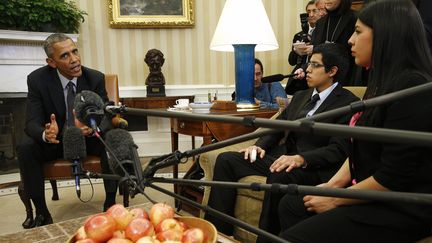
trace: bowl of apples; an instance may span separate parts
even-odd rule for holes
[[[169,205],[162,203],[157,203],[152,206],[149,212],[141,208],[134,208],[129,210],[120,204],[113,205],[107,212],[90,216],[71,238],[66,242],[71,243],[88,243],[97,242],[120,243],[129,243],[133,242],[142,243],[161,243],[165,242],[198,243],[216,243],[217,237],[217,230],[210,222],[196,217],[180,217],[175,216],[174,209]]]

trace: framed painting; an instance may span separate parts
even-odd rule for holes
[[[109,0],[108,10],[110,21],[110,27],[115,28],[190,28],[194,26],[194,0]]]

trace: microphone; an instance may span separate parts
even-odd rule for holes
[[[109,131],[106,133],[105,138],[106,145],[110,148],[113,155],[108,154],[109,156],[108,161],[111,171],[116,175],[124,177],[128,179],[136,180],[135,185],[142,181],[142,167],[139,158],[137,150],[138,146],[134,142],[132,137],[128,131],[121,129],[117,128]],[[111,158],[115,156],[118,159]]]
[[[81,122],[92,128],[96,133],[98,130],[98,126],[104,116],[104,103],[99,95],[91,91],[87,90],[83,90],[82,92],[76,95],[74,102],[74,107],[76,118]]]
[[[279,82],[286,78],[289,78],[297,76],[297,74],[290,74],[286,75],[280,74],[274,74],[276,75],[272,75],[264,77],[263,77],[261,81],[262,83],[266,83]]]
[[[80,160],[87,156],[86,149],[85,139],[81,132],[80,128],[74,127],[68,127],[64,133],[63,140],[63,147],[64,159],[72,161],[72,173],[75,177],[76,192],[79,199],[81,194],[80,185],[80,179],[79,175],[81,172],[81,165]]]

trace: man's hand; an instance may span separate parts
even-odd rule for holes
[[[254,98],[256,104],[259,105],[260,105],[261,101],[256,98]]]
[[[297,68],[299,69],[295,70],[294,74],[295,74],[297,75],[292,78],[296,79],[301,79],[305,78],[306,74],[304,70],[301,68]]]
[[[312,54],[313,49],[313,45],[304,44],[300,43],[297,44],[293,46],[295,47],[293,48],[296,53],[297,54],[301,56],[310,55]]]
[[[339,205],[338,202],[338,198],[330,197],[314,196],[308,195],[303,198],[304,204],[304,205],[309,212],[321,213],[335,208]],[[326,183],[321,184],[317,186],[319,187],[330,187],[330,185]]]
[[[57,140],[57,136],[59,131],[57,121],[56,123],[56,119],[55,114],[51,114],[50,119],[50,123],[46,123],[45,126],[45,140],[49,143],[59,144],[59,140]]]
[[[265,150],[257,146],[253,145],[254,146],[249,146],[248,148],[242,149],[238,152],[244,152],[244,159],[246,160],[250,160],[251,164],[252,163],[255,161],[253,157],[252,159],[252,154],[255,153],[262,159],[263,158],[265,154]],[[254,149],[257,152],[253,152]]]
[[[276,160],[273,163],[270,167],[270,171],[273,173],[274,172],[279,172],[285,169],[286,167],[286,172],[289,172],[295,168],[298,168],[302,166],[305,162],[303,157],[299,155],[290,156],[286,155],[282,155]]]
[[[93,129],[82,123],[77,119],[76,118],[75,110],[73,110],[74,116],[74,122],[75,126],[79,128],[84,136],[89,136],[93,134]]]

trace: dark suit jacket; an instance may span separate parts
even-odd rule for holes
[[[62,130],[66,119],[66,110],[64,94],[61,82],[58,76],[57,70],[47,65],[36,70],[29,74],[27,82],[28,88],[26,120],[25,133],[36,141],[43,142],[42,137],[45,124],[50,122],[50,115],[55,114],[59,129],[59,134],[62,134]],[[84,90],[89,90],[98,94],[105,102],[109,100],[105,89],[104,73],[84,67],[82,67],[82,74],[77,81],[76,94]]]
[[[355,76],[357,67],[355,64],[354,59],[351,55],[350,46],[347,42],[353,33],[355,28],[355,24],[357,19],[354,12],[350,11],[343,15],[338,27],[335,31],[334,36],[333,42],[338,43],[342,45],[346,48],[347,52],[350,56],[350,68],[346,79],[344,83],[340,83],[344,86],[348,85],[352,85],[361,83],[361,77]],[[316,24],[316,27],[312,35],[311,43],[315,46],[326,42],[327,26],[330,17],[332,20],[332,24],[334,20],[335,22],[337,16],[333,16],[335,15],[330,13],[329,14],[319,19]],[[329,39],[333,33],[331,30],[329,33]],[[361,75],[359,73],[356,75]],[[329,15],[333,15],[332,17]]]
[[[286,154],[298,154],[303,156],[308,165],[307,168],[311,170],[318,170],[321,178],[324,181],[328,179],[337,171],[348,155],[348,140],[342,138],[336,137],[320,136],[311,134],[295,132],[291,132],[285,140],[286,150]],[[317,114],[347,105],[355,101],[359,100],[354,94],[338,85],[334,89],[320,106],[314,114]],[[311,89],[296,92],[288,108],[277,118],[285,120],[297,120],[299,114],[302,109],[310,99],[312,95],[313,89]],[[260,138],[256,143],[256,145],[268,151],[277,146],[281,140],[285,136],[285,132],[283,131],[276,134]],[[330,118],[320,121],[321,122],[337,124],[348,124],[351,114],[340,117]]]

